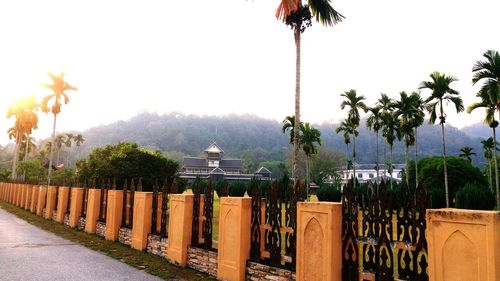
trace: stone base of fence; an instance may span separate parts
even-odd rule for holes
[[[101,237],[105,237],[106,228],[106,224],[103,222],[99,222],[99,220],[96,224],[96,235]]]
[[[149,253],[166,258],[167,258],[168,238],[163,238],[162,239],[160,235],[149,234],[148,239],[148,241],[146,251]]]
[[[198,271],[206,273],[212,276],[217,276],[217,252],[189,246],[188,248],[187,267],[194,269]]]
[[[78,223],[77,228],[79,230],[84,230],[85,228],[86,223],[86,219],[85,217],[81,217],[78,219]]]
[[[246,280],[249,281],[260,281],[258,280],[281,281],[296,280],[296,276],[295,272],[285,269],[278,268],[258,263],[254,262],[247,262],[246,271]]]
[[[46,208],[43,208],[42,211],[42,215],[41,215],[44,219],[46,216]]]
[[[69,215],[67,212],[64,216],[64,225],[70,226],[68,225],[70,225],[69,220]]]
[[[132,234],[132,229],[131,229],[124,227],[120,227],[118,238],[118,241],[123,244],[131,246]]]
[[[52,216],[52,220],[55,221],[56,221],[57,215],[57,210],[54,210]]]

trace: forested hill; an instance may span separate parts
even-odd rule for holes
[[[82,132],[86,140],[82,148],[82,152],[88,152],[92,148],[122,141],[133,141],[148,148],[161,150],[170,153],[175,159],[181,159],[182,155],[198,156],[208,146],[211,141],[215,141],[226,151],[226,156],[243,158],[256,163],[268,160],[283,160],[290,149],[288,142],[289,137],[281,132],[281,122],[262,118],[250,115],[231,115],[222,117],[214,116],[198,116],[173,113],[162,115],[150,113],[141,113],[133,118],[94,128]],[[480,138],[474,138],[451,126],[446,126],[446,132],[447,150],[449,155],[458,155],[460,148],[467,146],[472,147],[477,154],[474,161],[477,165],[483,161]],[[420,128],[418,134],[420,155],[441,155],[441,142],[440,127],[436,125],[426,125]],[[356,141],[358,163],[369,163],[375,161],[376,149],[375,134],[365,129],[363,120],[359,136]],[[315,124],[322,132],[323,145],[343,152],[346,150],[342,136],[335,133],[336,124]],[[400,141],[394,148],[394,156],[397,162],[403,160],[403,145]],[[382,153],[382,144],[379,149]]]

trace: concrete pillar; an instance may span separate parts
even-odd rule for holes
[[[147,237],[151,230],[152,210],[152,192],[135,192],[134,200],[132,236],[131,247],[138,250],[144,250],[147,245]]]
[[[19,200],[18,205],[20,208],[24,208],[24,204],[26,196],[27,189],[27,185],[26,184],[22,184],[21,187],[20,193],[21,192]]]
[[[428,247],[429,281],[467,281],[471,280],[486,281],[493,281],[500,280],[500,211],[485,211],[450,209],[428,209],[426,215],[427,226],[426,233]]]
[[[40,186],[39,189],[38,195],[38,199],[36,213],[39,216],[43,216],[43,207],[44,209],[46,204],[47,190],[47,186]]]
[[[91,233],[95,233],[96,231],[96,224],[99,218],[100,201],[101,195],[101,190],[99,189],[88,189],[88,193],[87,208],[86,217],[85,232]]]
[[[21,186],[22,188],[21,184],[16,184],[16,191],[14,203],[15,206],[19,206],[20,199],[21,195]]]
[[[297,258],[296,271],[297,280],[314,280],[337,281],[342,281],[342,203],[320,202],[298,202],[297,207],[297,250],[296,254]]]
[[[217,278],[230,281],[244,281],[246,272],[246,263],[250,255],[251,204],[251,197],[221,197],[220,202],[219,227],[219,244]]]
[[[56,221],[60,223],[64,223],[65,214],[68,207],[68,203],[70,191],[70,187],[59,187],[59,191],[58,198],[57,206]]]
[[[30,212],[35,214],[38,201],[38,195],[40,188],[40,186],[36,185],[34,185],[32,189],[31,199],[30,208]]]
[[[33,187],[32,185],[28,185],[26,188],[26,194],[24,204],[24,209],[29,211],[31,203],[32,199],[32,191]]]
[[[123,206],[123,190],[108,190],[107,204],[106,219],[106,225],[105,238],[108,240],[116,241],[118,238],[119,231],[122,218]]]
[[[52,220],[53,212],[57,205],[57,193],[58,187],[54,186],[49,186],[47,190],[47,197],[45,214],[45,218],[49,220]]]
[[[72,199],[70,205],[69,226],[74,228],[78,226],[78,222],[83,208],[82,204],[84,192],[84,188],[72,188],[71,191],[71,197]]]
[[[169,242],[167,252],[168,259],[177,264],[184,267],[187,265],[187,251],[191,241],[193,212],[193,206],[194,194],[172,194],[170,198],[170,211],[168,231],[169,237]]]

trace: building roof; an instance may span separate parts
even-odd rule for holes
[[[204,152],[211,153],[224,153],[224,152],[220,146],[215,143],[217,142],[213,142],[210,146],[205,149]]]
[[[211,172],[210,170],[210,174],[219,174],[224,175],[225,173],[223,170],[217,167],[218,168],[214,168]]]
[[[229,168],[240,169],[243,167],[243,163],[241,159],[221,159],[219,163],[219,167],[223,169]]]
[[[184,157],[183,158],[183,166],[196,167],[207,167],[208,165],[207,160],[203,158],[191,157],[186,156]]]
[[[356,164],[356,170],[375,170],[376,163],[371,163],[369,164]],[[400,170],[405,168],[405,164],[399,164],[393,163],[394,170]],[[387,168],[385,164],[379,164],[379,170],[389,169]],[[346,170],[346,167],[344,166],[339,169],[341,170]]]
[[[256,174],[272,174],[272,172],[268,169],[264,167],[260,167],[255,173]]]

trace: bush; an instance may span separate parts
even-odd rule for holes
[[[75,169],[65,168],[64,169],[56,170],[52,173],[51,179],[51,183],[52,185],[63,186],[68,186],[72,184],[76,180],[75,173]]]
[[[228,189],[229,196],[234,197],[243,197],[246,191],[247,191],[248,185],[246,182],[240,181],[235,181],[231,183],[230,184]]]
[[[495,203],[495,198],[492,192],[487,188],[473,184],[469,183],[457,192],[455,196],[455,208],[465,209],[488,210],[493,210]]]
[[[320,187],[317,192],[317,196],[319,201],[338,202],[340,202],[341,198],[341,191],[336,187],[332,185],[326,184],[321,184]]]
[[[431,188],[427,190],[427,191],[430,196],[431,204],[431,208],[445,208],[446,206],[446,199],[445,192],[443,189],[435,188]]]

